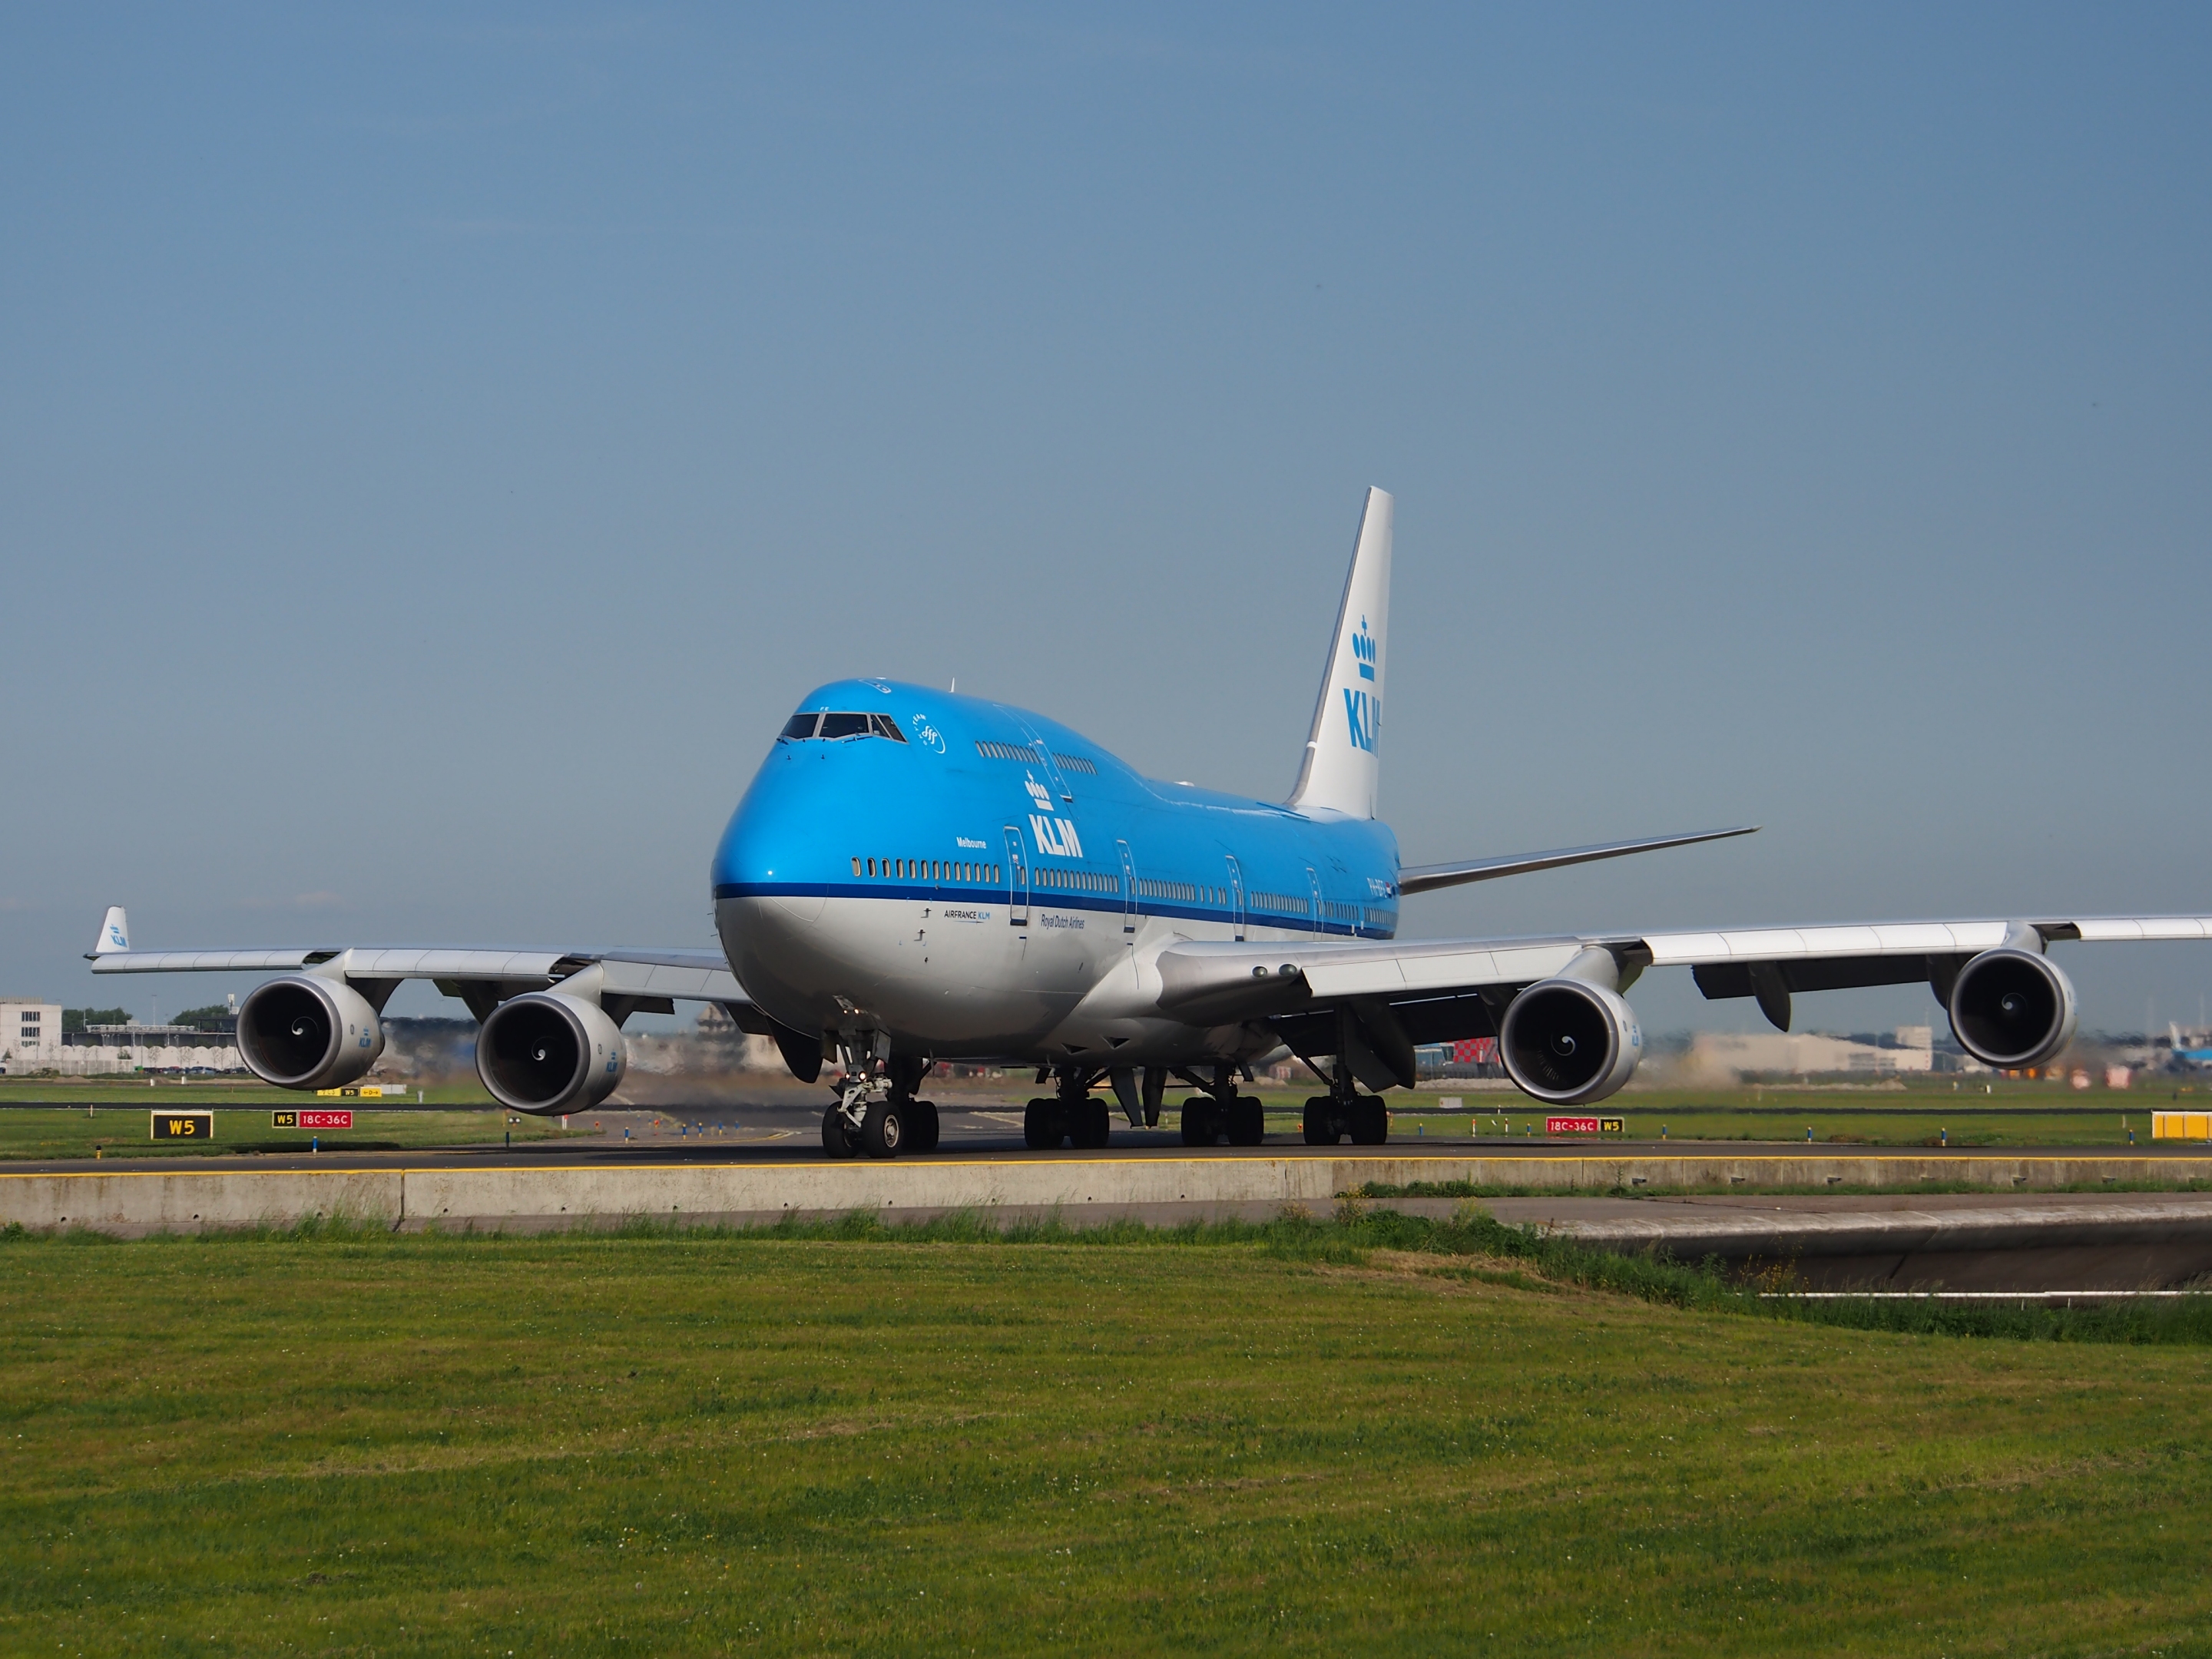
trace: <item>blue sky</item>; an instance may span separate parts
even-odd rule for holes
[[[1049,711],[1152,771],[1276,797],[1289,787],[1363,488],[1382,483],[1400,503],[1383,804],[1413,862],[1749,820],[1756,839],[1409,902],[1412,933],[1885,916],[2212,909],[2205,744],[2212,17],[2200,8],[646,9],[346,8],[15,8],[0,15],[0,692],[13,729],[0,817],[0,991],[108,1000],[78,961],[105,902],[127,902],[140,945],[364,939],[705,945],[713,840],[787,709],[815,683],[856,672],[945,682]],[[2196,1015],[2212,951],[2071,951],[2091,1024]],[[1926,997],[1885,991],[1807,1001],[1808,1024],[1857,1028],[1931,1014]],[[1657,975],[1637,996],[1654,1028],[1735,1018]],[[126,987],[141,1013],[234,987],[173,981]]]

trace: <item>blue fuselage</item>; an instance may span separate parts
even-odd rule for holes
[[[910,1053],[1039,1060],[1097,1053],[1132,1066],[1243,1057],[1265,1045],[1259,1032],[1190,1027],[1159,1014],[1152,959],[1182,940],[1392,937],[1397,924],[1398,848],[1387,826],[1150,780],[1070,729],[1024,710],[913,685],[855,679],[812,693],[763,764],[725,831],[711,870],[718,924],[733,970],[760,1006],[797,1032],[878,1030]]]

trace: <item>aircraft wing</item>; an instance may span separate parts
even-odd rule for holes
[[[1755,833],[1759,826],[1753,825],[1577,847],[1531,854],[1401,867],[1397,886],[1401,894],[1411,895],[1441,888]]]
[[[1791,993],[1924,981],[1943,997],[1963,963],[2008,943],[2039,951],[2050,942],[2212,939],[2212,915],[1931,921],[1458,939],[1179,944],[1159,954],[1160,1007],[1176,1017],[1202,1022],[1267,1021],[1300,1054],[1333,1053],[1336,1011],[1352,1008],[1410,1071],[1412,1045],[1496,1034],[1496,1018],[1520,988],[1561,972],[1592,947],[1613,956],[1622,989],[1647,967],[1689,967],[1707,999],[1755,997],[1773,1024],[1787,1030]]]
[[[545,989],[595,966],[600,969],[600,994],[622,999],[635,1011],[668,1012],[677,1000],[713,1002],[723,1006],[743,1030],[770,1030],[719,952],[638,950],[554,951],[441,947],[320,946],[233,950],[135,951],[129,946],[127,923],[119,907],[110,909],[90,959],[94,974],[317,971],[363,987],[391,988],[404,979],[427,979],[480,1015],[497,1002],[525,992]]]

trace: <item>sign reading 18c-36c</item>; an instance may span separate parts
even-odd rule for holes
[[[151,1114],[150,1138],[156,1142],[191,1139],[210,1141],[214,1139],[214,1113],[210,1110],[153,1110]]]
[[[314,1130],[351,1129],[354,1126],[354,1113],[349,1109],[283,1109],[272,1111],[272,1127],[281,1128],[297,1128]]]

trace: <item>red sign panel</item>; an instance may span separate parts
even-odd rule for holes
[[[1462,1039],[1453,1042],[1452,1064],[1493,1064],[1497,1058],[1495,1037]]]
[[[1546,1119],[1546,1133],[1549,1135],[1577,1134],[1620,1133],[1625,1131],[1625,1121],[1620,1117],[1578,1116],[1574,1117],[1555,1116]]]
[[[349,1109],[302,1109],[298,1113],[300,1128],[313,1130],[329,1130],[349,1129],[354,1127],[354,1113]]]

